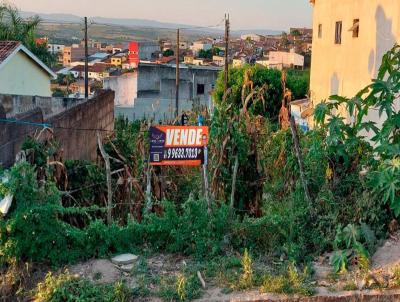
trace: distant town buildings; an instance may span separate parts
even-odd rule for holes
[[[65,46],[66,45],[60,44],[55,44],[49,43],[48,45],[47,43],[47,48],[50,53],[53,54],[63,53]]]
[[[26,95],[41,96],[51,96],[51,80],[56,77],[55,73],[23,45],[19,42],[13,41],[0,41],[0,94]]]
[[[192,46],[190,46],[190,48],[195,56],[197,56],[201,50],[206,51],[210,50],[213,48],[213,44],[208,40],[200,40],[202,41],[197,41],[193,42]]]
[[[88,67],[88,78],[91,79],[97,80],[101,80],[107,77],[109,77],[110,73],[109,69],[110,71],[109,65],[98,63]],[[77,65],[70,70],[70,73],[76,78],[84,78],[84,65]]]
[[[304,69],[304,56],[299,54],[295,53],[293,49],[289,52],[281,51],[270,51],[268,57],[260,60],[257,60],[256,63],[269,68],[275,68],[281,70],[284,68]]]
[[[63,50],[63,65],[66,66],[70,66],[75,62],[79,61],[83,61],[85,56],[85,48],[81,46],[77,45],[73,45],[71,46],[65,46]],[[93,48],[89,48],[88,51],[89,55],[91,55],[95,54],[98,50],[99,49]]]
[[[256,34],[245,34],[241,36],[241,40],[249,40],[257,42],[261,42],[263,39],[264,38],[260,35]]]
[[[88,62],[88,77],[90,81],[90,98],[94,95],[98,89],[102,87],[120,91],[122,93],[116,93],[115,101],[118,106],[133,106],[135,99],[143,100],[141,94],[143,82],[146,77],[142,73],[150,68],[140,68],[146,64],[153,66],[168,67],[168,69],[152,69],[164,72],[169,69],[168,74],[176,67],[176,52],[179,51],[179,62],[184,73],[186,68],[196,70],[192,75],[201,74],[204,70],[208,70],[214,74],[226,64],[225,52],[228,51],[228,63],[238,67],[248,64],[252,65],[257,64],[270,68],[307,68],[307,59],[311,54],[312,30],[304,28],[291,28],[289,32],[274,36],[251,33],[230,40],[229,51],[225,49],[225,42],[223,38],[204,37],[194,41],[181,40],[178,46],[174,40],[165,39],[157,41],[135,41],[116,43],[106,43],[92,39],[88,40],[89,53]],[[63,45],[44,37],[35,42],[39,44],[45,45],[50,52],[58,56],[59,62],[62,66],[55,68],[58,78],[52,84],[52,89],[57,96],[67,96],[72,94],[76,97],[83,97],[84,93],[85,61],[85,40],[80,41],[71,45]],[[198,90],[193,84],[189,87],[187,82],[182,82],[182,87],[186,87],[190,91],[188,99],[197,98],[204,99],[208,102],[214,83],[208,80],[203,89],[200,82]],[[162,79],[157,83],[162,87],[155,87],[162,97],[172,101],[175,96],[169,87],[175,85],[172,78]],[[130,90],[138,91],[138,95]]]

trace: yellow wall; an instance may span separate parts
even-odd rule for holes
[[[4,67],[0,69],[0,94],[7,94],[41,96],[51,96],[51,86],[49,74],[46,72],[33,61],[24,54],[19,52],[9,61],[8,61]]]
[[[117,66],[121,66],[122,64],[122,59],[120,58],[111,58],[111,64]]]
[[[311,97],[314,105],[334,94],[351,97],[371,82],[371,79],[376,77],[384,53],[392,47],[396,42],[400,42],[400,0],[314,0],[313,35],[311,75]],[[343,22],[342,37],[342,42],[339,46],[334,43],[335,37],[335,24],[338,20]],[[359,38],[353,38],[352,32],[348,30],[353,27],[353,19],[360,19]],[[318,38],[318,24],[322,24],[322,38]],[[371,120],[377,120],[378,116],[372,116]]]

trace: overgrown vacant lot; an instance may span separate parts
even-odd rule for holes
[[[62,161],[56,144],[50,132],[28,139],[23,146],[27,159],[2,172],[1,197],[13,195],[13,203],[8,214],[0,219],[1,296],[8,301],[35,298],[39,301],[131,301],[139,299],[163,299],[167,301],[187,301],[209,294],[203,287],[203,280],[207,289],[219,288],[226,292],[254,289],[262,292],[313,295],[317,286],[323,286],[331,291],[376,288],[396,288],[399,284],[398,268],[379,275],[371,269],[371,256],[382,241],[395,234],[398,228],[397,218],[400,213],[400,113],[395,104],[399,91],[399,46],[384,57],[378,79],[351,99],[334,96],[314,109],[315,128],[307,132],[290,127],[285,105],[294,97],[303,97],[307,92],[308,75],[297,71],[282,72],[255,67],[231,69],[227,91],[224,91],[222,74],[217,84],[215,94],[215,110],[211,115],[200,107],[190,114],[189,124],[196,124],[196,116],[201,113],[210,129],[209,164],[208,169],[211,207],[204,197],[202,173],[199,168],[168,167],[148,169],[148,121],[132,123],[117,119],[114,133],[104,138],[101,144],[111,159],[111,222],[107,217],[107,178],[103,159],[100,155],[97,162]],[[116,268],[117,281],[103,284],[104,273],[86,267],[100,258],[108,265],[110,256],[128,252],[140,256],[129,272]],[[373,106],[385,117],[381,129],[365,118]],[[314,268],[328,266],[324,285],[313,280]],[[346,119],[336,113],[346,110],[351,118]],[[147,191],[149,178],[152,190]],[[371,139],[363,138],[366,132]]]

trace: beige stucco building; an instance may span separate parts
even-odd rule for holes
[[[51,97],[52,94],[51,89],[51,79],[55,78],[56,75],[42,62],[19,42],[9,41],[0,41],[0,94],[26,95]]]
[[[397,43],[400,43],[400,0],[310,0],[314,10],[313,23],[313,36],[310,93],[313,106],[332,95],[336,94],[348,97],[352,97],[363,88],[371,83],[372,79],[376,77],[383,55]],[[377,112],[371,112],[370,119],[379,122],[379,118]]]

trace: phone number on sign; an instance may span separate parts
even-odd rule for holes
[[[164,160],[176,160],[183,159],[181,160],[190,159],[198,159],[202,152],[202,148],[168,148],[168,149],[164,151]]]

